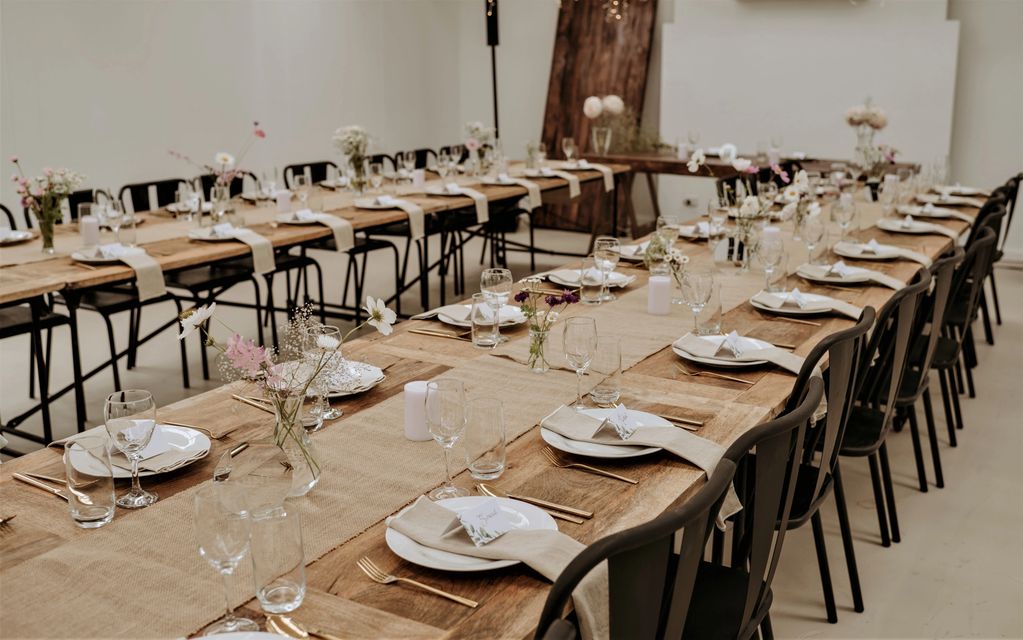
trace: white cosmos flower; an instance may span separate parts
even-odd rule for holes
[[[801,193],[807,193],[809,190],[809,181],[807,173],[805,170],[801,169],[796,174],[791,185],[796,187]]]
[[[754,217],[760,214],[760,204],[759,199],[755,196],[747,196],[744,200],[740,208],[740,214],[744,217]]]
[[[611,94],[604,97],[602,101],[603,110],[612,115],[620,115],[625,109],[625,104],[622,98],[617,95]]]
[[[583,110],[585,116],[590,119],[595,119],[601,115],[604,109],[603,103],[599,97],[595,96],[590,96],[584,101]]]
[[[696,173],[706,162],[706,156],[703,148],[699,148],[693,152],[687,164],[688,170],[692,173]]]
[[[209,305],[203,305],[195,309],[188,315],[180,319],[180,323],[182,328],[179,334],[179,340],[186,338],[194,332],[197,328],[208,320],[214,314],[216,303],[214,302]]]
[[[785,201],[790,203],[798,201],[800,196],[800,189],[795,185],[788,185],[783,192],[783,197]]]
[[[734,158],[731,163],[734,169],[740,173],[744,173],[752,164],[751,160],[744,158]]]
[[[317,337],[316,343],[318,348],[327,351],[332,351],[337,349],[341,343],[337,338],[329,335],[321,335]]]
[[[737,156],[737,149],[735,145],[731,143],[726,143],[721,145],[719,151],[719,156],[723,162],[731,162],[735,160]]]
[[[226,152],[218,152],[215,156],[215,164],[224,169],[229,169],[234,167],[235,160],[234,156]]]
[[[392,326],[395,322],[397,318],[394,311],[386,307],[385,303],[383,299],[375,299],[371,296],[367,296],[366,303],[364,307],[369,317],[368,323],[379,331],[383,335],[389,335],[393,330]]]

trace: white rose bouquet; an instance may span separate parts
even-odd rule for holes
[[[356,125],[352,125],[339,128],[333,133],[332,140],[334,145],[342,155],[346,156],[352,170],[352,176],[351,183],[352,187],[357,194],[361,194],[365,188],[367,182],[365,162],[369,143],[369,136],[365,129]]]

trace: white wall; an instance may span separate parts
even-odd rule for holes
[[[114,187],[140,179],[195,175],[195,170],[167,154],[171,147],[207,163],[218,150],[236,151],[248,137],[252,120],[259,119],[269,136],[255,145],[244,165],[257,170],[293,162],[337,157],[329,138],[338,125],[362,124],[376,137],[375,146],[382,151],[444,144],[461,137],[463,118],[451,105],[463,93],[459,80],[458,4],[434,0],[248,1],[1,0],[0,5],[0,158],[19,154],[27,171],[35,173],[45,166],[68,166],[88,175],[89,185]],[[0,201],[12,208],[17,204],[8,180],[0,185]]]

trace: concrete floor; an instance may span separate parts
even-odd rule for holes
[[[862,615],[853,612],[838,527],[832,503],[824,507],[824,524],[839,613],[838,625],[826,623],[810,527],[789,533],[774,586],[775,596],[772,617],[777,638],[1023,638],[1023,555],[1017,540],[1023,530],[1023,513],[1017,459],[1023,447],[1019,374],[1023,348],[1023,271],[1000,269],[998,273],[1005,325],[996,328],[997,348],[978,344],[981,365],[976,373],[978,398],[962,400],[966,430],[960,433],[958,449],[949,448],[938,395],[934,398],[947,488],[918,492],[909,433],[893,434],[889,442],[903,541],[886,549],[881,547],[866,461],[857,459],[842,461],[866,610]],[[155,389],[161,406],[219,385],[219,380],[201,381],[197,340],[190,341],[192,389],[181,389],[176,335],[166,332],[139,350],[139,367],[127,373],[122,367],[122,386]],[[0,415],[9,418],[32,404],[27,396],[28,341],[18,338],[0,342]],[[96,314],[82,313],[83,359],[88,369],[108,354],[102,323]],[[109,372],[103,372],[85,384],[90,425],[101,417],[103,397],[114,389]],[[373,259],[366,293],[387,295],[391,290],[392,272],[386,255]],[[538,233],[538,244],[553,249],[575,251],[585,250],[585,235],[544,231]],[[53,410],[56,438],[74,433],[74,407],[70,394],[55,403]],[[254,312],[226,307],[219,316],[245,334],[255,335]],[[54,389],[70,382],[70,358],[54,355],[52,378]],[[467,249],[467,284],[472,288],[479,273],[479,244]],[[144,328],[175,312],[170,304],[146,309]],[[328,273],[343,273],[343,258],[335,254],[317,254]],[[529,273],[528,254],[511,254],[511,267],[516,278]],[[66,329],[55,333],[54,354],[69,353]],[[537,270],[555,267],[567,258],[548,256],[538,258]],[[406,311],[417,311],[417,293],[405,295]],[[126,317],[119,322],[117,338],[122,347],[126,342]],[[42,422],[34,415],[24,428],[38,433]],[[235,295],[239,300],[251,299],[251,290],[242,286]],[[12,437],[13,446],[26,451],[34,447]],[[340,291],[328,291],[327,299],[336,301]],[[283,300],[283,288],[275,293]]]

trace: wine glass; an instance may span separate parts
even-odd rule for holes
[[[320,370],[310,385],[316,394],[315,404],[311,413],[318,418],[314,431],[322,427],[323,421],[336,419],[342,416],[342,411],[330,406],[326,395],[334,389],[343,365],[341,350],[342,339],[340,329],[329,325],[316,325],[305,328],[303,352],[307,363],[312,367],[312,371]]]
[[[821,214],[806,215],[802,221],[801,230],[801,235],[807,246],[808,252],[808,262],[814,264],[816,246],[823,240],[826,231],[826,227],[822,218]]]
[[[594,255],[597,260],[597,265],[601,272],[602,276],[602,280],[601,301],[612,301],[617,297],[609,291],[608,281],[610,275],[614,270],[620,259],[620,244],[618,239],[610,236],[600,236],[595,239],[594,246]]]
[[[596,351],[597,345],[596,319],[589,317],[572,317],[565,321],[563,337],[563,348],[569,365],[573,367],[577,374],[577,399],[575,405],[576,410],[584,408],[582,400],[582,381],[584,373],[589,366]]]
[[[101,225],[108,227],[114,234],[116,243],[120,243],[120,228],[124,217],[123,208],[119,202],[111,201],[104,204],[99,204],[94,208],[98,215]]]
[[[725,231],[725,225],[728,215],[728,205],[726,199],[713,196],[708,200],[708,216],[710,223],[708,229],[708,237],[722,235]]]
[[[451,168],[450,166],[452,172],[456,172],[458,166],[461,162],[464,154],[464,148],[460,143],[450,146],[449,153]]]
[[[293,176],[293,186],[299,202],[302,209],[308,208],[308,203],[310,184],[309,177],[303,174],[297,174]]]
[[[446,153],[440,152],[437,157],[435,170],[443,181],[446,177],[451,166],[451,157]]]
[[[369,176],[371,185],[374,191],[380,192],[384,179],[384,171],[383,164],[375,162],[369,164]]]
[[[681,288],[682,296],[684,301],[693,313],[694,327],[694,333],[699,334],[698,320],[699,314],[709,301],[713,291],[714,281],[714,272],[706,268],[694,267],[688,267],[682,275]]]
[[[200,556],[204,559],[222,576],[224,591],[226,616],[203,630],[203,635],[209,635],[244,631],[259,632],[260,626],[250,619],[236,617],[230,601],[228,578],[237,568],[250,549],[250,523],[247,512],[232,496],[233,492],[224,483],[214,483],[200,488],[195,494],[194,506],[195,531]]]
[[[450,460],[451,449],[464,434],[466,426],[465,395],[464,385],[461,381],[450,379],[440,379],[427,383],[425,414],[428,427],[432,436],[444,450],[445,464],[447,481],[445,485],[436,489],[429,494],[433,500],[468,496],[469,492],[453,485]]]
[[[480,289],[495,315],[497,327],[497,334],[496,339],[500,342],[500,311],[508,302],[513,284],[512,274],[509,269],[499,268],[492,268],[482,271],[480,283]]]
[[[856,212],[856,207],[851,194],[842,194],[838,200],[832,203],[831,208],[831,219],[839,224],[841,231],[840,240],[846,240],[848,231]]]
[[[412,180],[412,173],[416,170],[417,156],[416,151],[410,150],[401,155],[400,161],[406,174],[406,178],[410,181]]]
[[[784,259],[784,244],[779,234],[776,232],[772,233],[764,234],[758,244],[757,252],[765,271],[765,291],[770,292],[773,290],[772,281],[774,273]]]
[[[571,164],[576,153],[577,147],[574,138],[570,137],[564,137],[561,142],[566,161]]]
[[[700,139],[700,132],[696,130],[689,130],[687,134],[687,139],[690,146],[693,147],[699,143]]]
[[[779,135],[773,135],[770,139],[771,148],[776,151],[781,149],[783,142],[783,136]]]
[[[547,150],[546,146],[544,142],[538,142],[536,149],[536,167],[538,170],[544,168],[545,163],[547,155]]]
[[[114,444],[131,462],[132,485],[130,491],[117,499],[116,505],[129,509],[145,507],[156,502],[158,498],[157,494],[142,490],[139,482],[138,467],[142,452],[149,444],[152,438],[156,423],[156,405],[151,393],[144,390],[125,390],[112,393],[106,399],[104,407],[104,416],[105,428]]]

